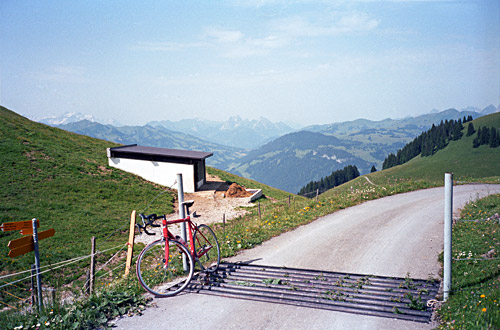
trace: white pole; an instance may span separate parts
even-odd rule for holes
[[[178,173],[177,175],[178,191],[178,203],[179,215],[180,219],[186,218],[185,217],[185,211],[183,203],[184,202],[183,181],[182,177],[182,173]],[[186,223],[184,222],[182,223],[181,224],[181,238],[185,241],[183,242],[187,242]],[[187,259],[185,255],[183,255],[183,265],[184,271],[188,271],[188,268]]]
[[[444,301],[447,301],[449,294],[451,290],[452,274],[451,275],[452,267],[452,223],[453,201],[453,173],[445,173],[445,190],[444,223],[444,272],[443,276],[444,284],[443,282],[444,292]]]

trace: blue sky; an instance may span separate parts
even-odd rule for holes
[[[274,0],[206,1],[57,1],[2,0],[0,6],[0,104],[32,119],[72,112],[82,112],[103,120],[114,119],[128,125],[141,125],[152,120],[176,120],[195,117],[216,120],[225,120],[235,115],[250,119],[265,117],[274,121],[292,121],[302,125],[337,122],[364,118],[376,120],[422,114],[437,109],[496,106],[500,105],[500,4],[499,0],[455,1],[394,0],[390,1],[296,1]]]

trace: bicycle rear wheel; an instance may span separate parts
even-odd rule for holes
[[[192,256],[184,245],[174,240],[157,240],[146,246],[139,255],[136,266],[136,272],[140,283],[147,291],[156,296],[161,297],[167,297],[175,295],[182,291],[189,284],[194,272],[194,264]],[[165,263],[165,243],[169,244],[169,258],[167,263]],[[186,256],[187,271],[184,271],[182,256]]]
[[[202,269],[210,273],[216,271],[220,263],[220,248],[216,236],[213,231],[209,226],[203,224],[198,226],[194,234],[194,244],[196,256],[195,256]]]

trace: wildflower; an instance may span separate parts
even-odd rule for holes
[[[486,308],[482,308],[482,312],[486,312],[488,310]]]
[[[480,298],[485,298],[486,297],[483,293],[482,295],[481,293]]]

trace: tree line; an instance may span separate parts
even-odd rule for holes
[[[451,141],[462,139],[463,134],[462,130],[464,129],[463,123],[469,122],[467,129],[466,136],[473,136],[476,132],[476,136],[473,141],[473,147],[476,148],[482,145],[488,145],[492,148],[500,147],[500,134],[497,127],[480,127],[476,130],[472,122],[472,115],[458,120],[443,121],[437,126],[433,125],[431,129],[421,134],[402,148],[398,150],[396,154],[390,153],[383,162],[383,169],[389,168],[398,165],[404,164],[419,154],[423,157],[432,155],[439,150],[443,149]]]
[[[472,115],[458,120],[448,120],[442,121],[437,126],[433,124],[431,128],[421,134],[402,148],[398,150],[396,154],[392,153],[387,156],[383,163],[383,170],[394,166],[403,164],[420,154],[423,157],[434,155],[439,150],[445,148],[450,141],[459,140],[463,135],[463,124],[473,120]]]
[[[348,165],[341,170],[333,171],[331,175],[322,178],[318,181],[310,181],[308,184],[301,188],[298,194],[301,195],[305,195],[309,193],[315,192],[319,189],[320,193],[330,189],[349,181],[359,176],[360,174],[356,166],[354,165]]]
[[[500,147],[500,135],[497,128],[493,127],[487,128],[489,127],[479,127],[477,131],[477,135],[473,142],[473,147],[476,148],[482,145],[488,145],[492,148]],[[468,131],[467,136],[473,135],[475,131],[473,124],[469,123]]]

